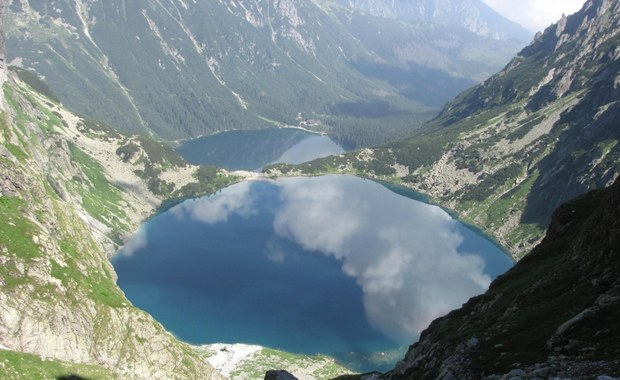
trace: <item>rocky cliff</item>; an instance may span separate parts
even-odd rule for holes
[[[1,24],[3,19],[4,12],[3,8],[5,3],[0,1],[0,89],[6,80],[7,74],[7,69],[5,39],[4,28]],[[3,92],[0,96],[0,110],[3,110],[5,105],[4,100],[4,95]]]
[[[139,145],[133,138],[103,129],[70,113],[53,100],[36,93],[13,71],[4,87],[7,100],[6,110],[0,115],[0,217],[3,222],[0,227],[0,372],[4,378],[29,378],[41,368],[46,378],[50,376],[94,374],[105,377],[146,379],[193,378],[222,378],[194,348],[177,340],[149,315],[133,307],[115,284],[115,273],[107,257],[124,233],[133,231],[141,220],[157,207],[163,195],[158,193],[159,187],[148,185],[152,178],[141,178],[135,171],[149,164],[153,171],[159,170],[159,181],[178,186],[194,181],[192,174],[197,168],[188,166],[184,168],[147,154],[146,141]],[[116,150],[131,143],[140,162]],[[42,88],[42,84],[25,74],[26,79]],[[163,166],[170,169],[167,180]],[[64,368],[72,373],[59,373]]]

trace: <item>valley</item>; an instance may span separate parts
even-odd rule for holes
[[[152,133],[165,140],[183,139],[223,131],[257,129],[298,124],[298,117],[318,120],[336,141],[348,149],[391,141],[408,134],[437,113],[447,100],[501,68],[531,37],[524,31],[511,35],[485,36],[460,26],[436,28],[434,22],[421,23],[367,15],[333,1],[289,0],[276,2],[226,0],[191,5],[186,1],[119,1],[80,0],[74,4],[57,0],[31,1],[11,0],[4,12],[8,50],[7,61],[39,73],[62,102],[77,113],[127,132]],[[499,15],[487,12],[479,21],[482,26],[510,24]],[[467,54],[469,48],[481,51],[480,57]],[[462,10],[454,7],[448,12],[452,17]],[[418,61],[421,56],[437,57],[430,61]],[[452,49],[436,48],[447,43]]]
[[[496,73],[521,46],[522,30],[473,0],[464,8],[449,0],[430,22],[426,10],[383,1],[218,1],[211,4],[184,1],[11,1],[0,4],[4,35],[0,33],[0,77],[2,84],[0,133],[0,251],[0,376],[8,378],[157,378],[262,379],[269,369],[286,369],[301,379],[390,379],[620,376],[618,357],[618,214],[619,136],[620,3],[616,0],[587,0],[581,11],[550,26]],[[458,14],[477,15],[476,23],[459,25]],[[433,52],[433,63],[420,61],[418,52]],[[450,41],[452,49],[433,51],[439,41]],[[322,134],[314,136],[286,125],[305,127]],[[195,309],[209,320],[176,311]],[[462,55],[474,48],[481,53],[473,60]],[[192,302],[209,293],[218,301]],[[409,218],[424,208],[427,214],[418,221]],[[285,334],[264,326],[289,326]],[[513,266],[500,245],[518,262]],[[188,272],[173,269],[183,261]],[[198,260],[191,253],[209,251]],[[240,320],[248,314],[256,323]]]

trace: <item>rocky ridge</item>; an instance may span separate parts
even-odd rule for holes
[[[431,21],[439,25],[461,26],[470,31],[479,35],[496,39],[516,39],[526,41],[531,38],[531,34],[521,26],[511,21],[505,19],[481,1],[470,0],[464,1],[436,0],[417,0],[413,1],[397,0],[337,0],[340,3],[375,16],[404,20],[412,22],[427,22]]]

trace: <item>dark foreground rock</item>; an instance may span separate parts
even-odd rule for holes
[[[283,370],[269,370],[271,371],[267,371],[265,375],[264,380],[298,380],[297,378],[288,372]]]

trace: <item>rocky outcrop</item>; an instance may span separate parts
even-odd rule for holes
[[[297,378],[288,372],[284,370],[269,370],[271,371],[267,371],[265,375],[264,380],[298,380]]]
[[[5,39],[4,28],[2,24],[0,24],[0,89],[1,89],[7,77],[7,59],[6,54]],[[0,110],[4,110],[5,106],[4,93],[0,91]],[[3,14],[4,1],[0,1],[0,20],[3,20]]]
[[[502,40],[515,39],[526,42],[531,38],[532,34],[516,23],[507,19],[500,15],[481,1],[423,0],[408,1],[404,0],[335,0],[338,2],[363,12],[379,17],[404,20],[417,23],[426,22],[432,22],[438,25],[460,26],[469,31],[478,35]]]
[[[485,294],[471,299],[462,308],[434,321],[421,335],[420,341],[411,346],[403,361],[392,371],[382,376],[381,379],[469,379],[556,378],[588,379],[600,376],[620,376],[620,280],[617,275],[620,267],[620,177],[610,188],[591,192],[558,208],[555,212],[546,236],[540,245],[508,272],[495,280]]]

